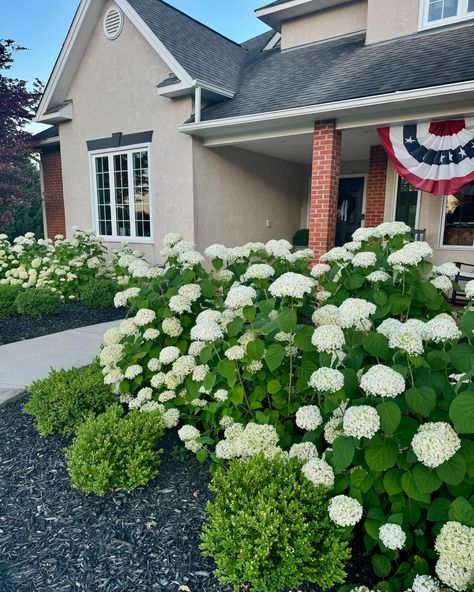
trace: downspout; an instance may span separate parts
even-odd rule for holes
[[[201,122],[202,100],[202,89],[200,86],[196,86],[195,89],[195,123],[199,123]]]
[[[32,155],[30,156],[34,161],[38,163],[39,167],[40,179],[41,203],[42,207],[43,229],[44,238],[46,239],[48,236],[47,224],[46,205],[45,189],[44,182],[43,167],[41,158],[38,158]]]

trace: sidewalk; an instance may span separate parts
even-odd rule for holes
[[[32,381],[46,377],[51,367],[55,369],[77,367],[87,365],[98,355],[104,334],[107,329],[118,325],[120,320],[107,323],[74,329],[41,337],[0,346],[0,406],[20,395]]]

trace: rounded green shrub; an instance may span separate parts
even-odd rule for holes
[[[162,450],[158,450],[157,443],[163,433],[163,422],[159,411],[145,412],[133,411],[125,415],[122,407],[113,404],[102,414],[95,417],[91,415],[78,428],[72,447],[66,451],[68,470],[73,487],[82,490],[85,494],[94,493],[100,496],[112,491],[121,490],[129,491],[146,484],[157,475]]]
[[[29,288],[18,293],[15,301],[16,309],[19,314],[27,315],[33,317],[38,318],[51,316],[59,313],[64,309],[64,304],[59,295],[47,289],[37,288]]]
[[[13,316],[17,314],[17,310],[15,302],[16,298],[21,290],[17,286],[7,285],[0,285],[0,317],[7,318]]]
[[[102,373],[97,362],[91,365],[83,368],[73,368],[69,370],[51,370],[47,378],[33,382],[28,389],[32,396],[24,408],[26,412],[35,417],[38,431],[43,437],[52,434],[67,436],[74,434],[79,424],[83,422],[89,413],[100,414],[116,400],[109,387],[103,384]]]
[[[203,530],[201,548],[204,554],[213,557],[217,565],[216,574],[222,583],[231,583],[237,592],[241,585],[250,585],[253,592],[277,592],[288,587],[296,588],[306,581],[327,589],[345,580],[344,564],[350,555],[343,531],[332,523],[328,515],[327,494],[323,488],[314,486],[301,472],[301,462],[296,459],[287,460],[278,455],[270,461],[260,454],[247,462],[236,460],[230,462],[228,468],[218,467],[209,488],[215,493],[215,500],[208,503],[208,521]]]
[[[118,290],[116,282],[110,279],[104,278],[93,278],[85,285],[81,292],[81,301],[88,306],[100,308],[106,308],[113,307],[115,294]]]

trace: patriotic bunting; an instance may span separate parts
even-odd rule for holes
[[[400,125],[378,129],[380,139],[393,165],[398,173],[415,188],[436,195],[446,195],[458,193],[468,184],[474,181],[474,118],[436,122],[427,122],[416,124]]]

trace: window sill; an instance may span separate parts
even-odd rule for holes
[[[470,251],[474,250],[474,245],[467,246],[445,245],[440,245],[439,247],[438,245],[438,250],[449,251]]]
[[[460,24],[474,20],[474,13],[469,13],[469,15],[458,17],[454,17],[443,19],[438,20],[430,22],[421,23],[419,27],[419,32],[420,32],[437,28],[454,24]]]
[[[154,239],[151,237],[144,238],[136,237],[114,237],[110,236],[98,235],[98,236],[102,241],[110,243],[134,244],[154,244]]]

